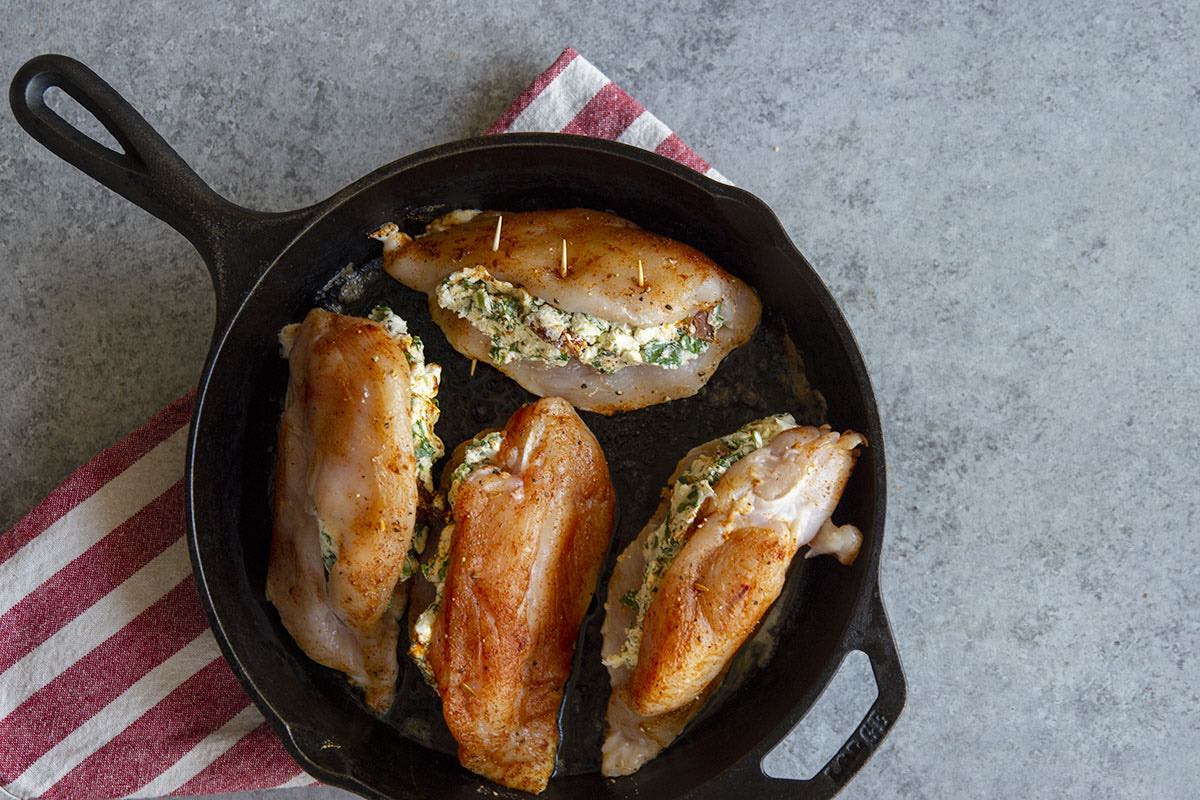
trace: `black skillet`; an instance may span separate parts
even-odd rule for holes
[[[852,777],[893,725],[906,699],[905,683],[880,597],[877,574],[884,530],[885,478],[883,440],[870,382],[849,328],[831,296],[766,205],[748,193],[710,180],[658,155],[614,143],[555,134],[509,135],[452,142],[390,163],[312,207],[285,213],[258,213],[230,203],[211,190],[125,100],[84,65],[61,55],[43,55],[26,63],[14,77],[9,98],[18,122],[49,150],[174,227],[192,242],[210,269],[216,294],[216,330],[196,399],[186,463],[186,514],[191,556],[200,594],[220,648],[242,683],[303,769],[321,780],[375,798],[477,798],[481,790],[524,796],[487,783],[457,766],[431,694],[410,671],[404,675],[397,704],[386,719],[371,716],[341,678],[303,658],[263,597],[274,437],[287,370],[278,355],[276,332],[315,304],[359,314],[376,302],[389,302],[424,336],[430,356],[445,366],[439,432],[450,447],[482,427],[500,424],[528,395],[496,372],[484,368],[473,379],[429,319],[421,298],[379,273],[379,246],[364,234],[390,219],[414,231],[439,212],[460,207],[523,209],[581,206],[612,210],[650,229],[690,243],[757,288],[768,310],[754,341],[730,356],[698,397],[610,418],[584,414],[609,456],[622,511],[612,551],[628,542],[648,515],[673,464],[687,449],[765,413],[789,410],[812,422],[824,412],[797,385],[805,374],[826,401],[831,425],[865,432],[870,441],[835,516],[865,532],[864,550],[851,569],[827,559],[797,560],[772,625],[739,655],[738,685],[724,690],[677,742],[632,777],[606,781],[596,771],[602,712],[608,688],[596,654],[600,614],[595,601],[584,628],[561,719],[563,746],[547,798],[831,797]],[[851,650],[868,654],[879,695],[861,723],[823,769],[805,782],[770,778],[760,769],[763,758],[803,717]],[[45,92],[59,87],[98,119],[125,151],[119,154],[78,131],[46,105]],[[803,366],[786,342],[796,342]]]

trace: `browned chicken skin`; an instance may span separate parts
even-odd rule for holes
[[[458,744],[462,765],[503,785],[535,793],[544,790],[554,767],[558,738],[556,722],[581,620],[589,603],[612,530],[615,500],[605,459],[598,442],[566,401],[549,397],[516,411],[506,426],[498,453],[490,464],[474,468],[458,485],[452,508],[453,526],[444,584],[425,659],[442,702],[445,719]]]

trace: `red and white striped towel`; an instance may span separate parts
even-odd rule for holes
[[[0,797],[71,799],[191,795],[310,784],[315,782],[293,762],[222,660],[199,604],[185,544],[182,483],[186,436],[193,400],[191,392],[163,410],[147,424],[76,471],[0,539]],[[712,177],[723,179],[659,120],[570,47],[516,99],[487,132],[560,131],[621,141],[661,153]]]

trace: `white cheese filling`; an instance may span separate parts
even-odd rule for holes
[[[419,486],[424,488],[423,496],[433,496],[432,466],[444,453],[444,444],[433,431],[440,414],[437,396],[440,383],[441,367],[437,363],[426,363],[422,339],[408,332],[406,321],[384,306],[376,306],[368,317],[381,324],[387,333],[402,346],[409,365],[410,386],[411,432]],[[424,552],[430,526],[420,518],[415,526],[410,547],[401,570],[400,581],[408,580],[418,568],[418,558]]]
[[[457,271],[443,280],[435,290],[436,300],[441,307],[468,321],[491,340],[491,362],[501,365],[519,359],[537,360],[560,367],[574,359],[603,373],[611,373],[635,364],[651,364],[670,369],[677,368],[707,351],[716,332],[724,323],[722,304],[717,303],[677,322],[654,326],[640,327],[611,322],[587,313],[565,311],[511,283],[496,278],[480,265]]]

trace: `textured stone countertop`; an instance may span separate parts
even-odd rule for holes
[[[1197,524],[1200,434],[1200,10],[1181,3],[1114,12],[1107,3],[983,3],[963,14],[952,4],[706,2],[649,4],[635,14],[613,3],[345,4],[334,14],[307,0],[234,10],[71,0],[53,6],[18,2],[0,32],[0,75],[41,51],[73,53],[115,85],[220,193],[250,206],[280,210],[314,201],[383,163],[425,146],[478,132],[569,43],[658,114],[726,175],[768,202],[843,305],[871,371],[886,428],[891,483],[881,584],[909,682],[909,703],[890,737],[843,794],[845,798],[1048,797],[1073,798],[1194,797],[1200,771],[1200,538]],[[175,232],[58,160],[21,132],[7,111],[0,115],[0,436],[6,477],[0,482],[0,527],[7,527],[71,470],[194,385],[214,315],[209,280],[198,254]],[[768,760],[774,774],[806,775],[849,729],[863,698],[849,687]],[[342,797],[335,789],[291,790],[290,798]]]

